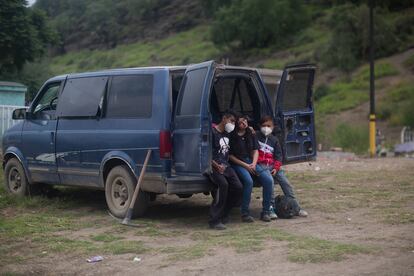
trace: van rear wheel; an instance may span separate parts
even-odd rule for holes
[[[110,171],[106,180],[105,187],[105,195],[107,204],[110,211],[113,215],[120,218],[124,218],[131,202],[136,185],[136,178],[132,174],[127,166],[122,165],[115,167]],[[133,211],[133,217],[143,216],[148,207],[150,198],[148,193],[140,190],[137,197]]]

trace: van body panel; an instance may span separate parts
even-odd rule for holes
[[[109,156],[126,160],[133,169],[134,174],[138,176],[141,169],[148,149],[152,149],[153,151],[149,161],[147,171],[163,174],[169,167],[169,161],[159,159],[159,138],[160,126],[165,129],[170,127],[165,117],[168,112],[167,104],[164,99],[168,96],[168,71],[159,69],[155,71],[141,70],[138,75],[154,75],[153,88],[152,113],[149,118],[104,118],[59,118],[57,134],[57,146],[56,151],[59,175],[63,184],[70,185],[74,183],[82,182],[86,186],[93,186],[100,187],[103,183],[100,177],[102,163],[108,161]],[[114,76],[136,75],[137,71],[124,73],[118,71]]]
[[[278,89],[275,107],[275,114],[276,120],[281,128],[283,159],[284,164],[313,160],[316,156],[316,145],[313,102],[313,85],[316,68],[313,64],[302,64],[285,67]]]

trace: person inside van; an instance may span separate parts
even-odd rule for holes
[[[286,176],[282,168],[282,152],[280,144],[276,136],[273,135],[274,125],[273,118],[270,116],[264,116],[260,122],[260,131],[257,135],[259,144],[259,153],[257,174],[263,174],[269,179],[273,177],[280,186],[285,196],[293,199],[293,207],[296,216],[307,217],[308,213],[301,208],[295,196],[293,189]],[[271,202],[270,206],[270,210],[268,214],[270,218],[278,218],[273,208],[274,204],[274,191],[272,186],[270,198]],[[265,195],[263,195],[263,199],[265,202]]]
[[[229,155],[230,143],[229,134],[235,129],[236,114],[232,111],[225,111],[219,124],[213,126],[212,133],[212,172],[210,176],[211,180],[218,186],[210,208],[210,216],[209,225],[211,229],[222,230],[226,229],[225,223],[228,221],[230,211],[233,207],[240,206],[240,204],[242,193],[242,185],[237,175],[233,169],[229,164]]]
[[[256,175],[256,168],[258,157],[258,143],[255,134],[248,124],[248,116],[242,115],[237,118],[236,131],[232,132],[230,139],[230,155],[229,157],[233,168],[236,172],[243,185],[243,189],[241,209],[241,218],[243,222],[254,222],[253,216],[250,216],[249,209],[253,184],[253,176]],[[273,184],[265,180],[264,185],[273,185]],[[272,187],[268,187],[262,189],[264,191]]]

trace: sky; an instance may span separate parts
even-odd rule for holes
[[[37,0],[27,0],[27,1],[29,5],[29,6],[33,5],[36,1]]]

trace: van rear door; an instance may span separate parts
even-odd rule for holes
[[[189,66],[186,71],[179,92],[174,121],[173,138],[173,158],[176,175],[183,175],[192,176],[200,175],[210,170],[211,162],[210,134],[211,130],[211,121],[208,110],[209,94],[213,80],[215,67],[214,60]]]
[[[316,142],[315,135],[314,112],[312,98],[313,90],[312,92],[316,66],[309,64],[300,64],[302,65],[287,66],[283,72],[279,87],[278,86],[277,97],[275,107],[275,111],[276,119],[281,127],[281,140],[284,162],[284,164],[313,160],[316,156]]]

